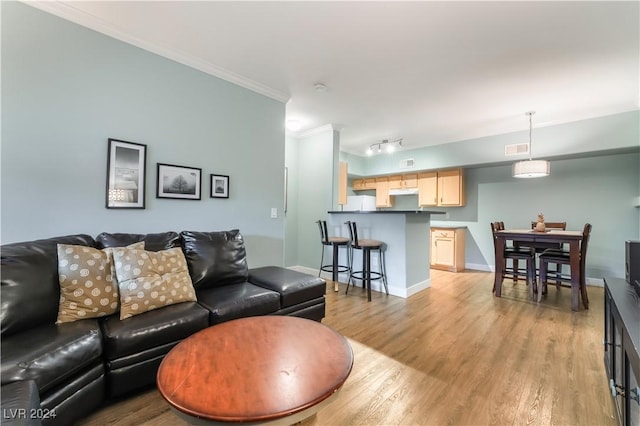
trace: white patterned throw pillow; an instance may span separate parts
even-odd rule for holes
[[[107,248],[103,250],[85,246],[57,244],[58,260],[58,273],[60,288],[60,297],[58,315],[56,324],[66,323],[88,318],[94,318],[109,315],[117,312],[119,303],[118,286],[112,269],[113,261],[113,252],[125,248]],[[129,248],[144,249],[144,241],[127,246]]]
[[[124,319],[156,309],[174,304],[197,300],[183,252],[179,247],[157,252],[152,252],[143,250],[127,249],[114,252],[114,266],[119,285],[120,299],[120,319]]]

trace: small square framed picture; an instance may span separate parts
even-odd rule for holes
[[[229,198],[229,176],[225,175],[210,174],[210,186],[211,190],[210,197],[213,198]]]

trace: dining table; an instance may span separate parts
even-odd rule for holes
[[[504,278],[505,261],[504,254],[507,241],[512,241],[514,245],[519,245],[526,246],[526,243],[540,243],[549,244],[554,243],[567,244],[569,248],[571,285],[571,303],[573,312],[580,310],[581,288],[581,279],[580,262],[580,245],[583,238],[583,231],[577,231],[549,229],[543,232],[530,229],[507,229],[498,231],[495,233],[496,243],[494,293],[495,297],[501,297],[502,282]],[[582,302],[585,309],[588,309],[589,302],[583,294]],[[541,291],[541,285],[538,285],[538,291]]]

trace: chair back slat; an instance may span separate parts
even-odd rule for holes
[[[344,223],[348,226],[349,235],[350,235],[351,242],[354,248],[360,248],[358,239],[356,222],[352,221],[348,221]]]
[[[585,223],[583,230],[583,237],[581,242],[580,251],[580,260],[582,269],[584,273],[588,243],[592,227],[591,223]]]
[[[318,220],[316,223],[318,224],[320,232],[322,245],[323,244],[329,244],[328,236],[327,227],[326,221],[322,220]]]

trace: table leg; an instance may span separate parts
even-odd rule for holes
[[[333,262],[332,275],[332,279],[334,282],[334,291],[337,292],[339,291],[338,280],[338,269],[339,271],[338,262],[338,251],[339,247],[337,244],[333,244]]]
[[[501,289],[503,278],[504,278],[503,273],[505,262],[504,256],[505,242],[505,238],[498,236],[496,238],[495,268],[494,285],[493,287],[494,293],[496,297],[501,297]]]
[[[579,257],[580,255],[579,240],[571,240],[570,243],[570,262],[571,284],[572,310],[577,311],[579,310],[580,298],[580,262]]]

